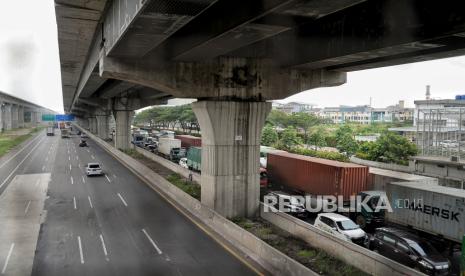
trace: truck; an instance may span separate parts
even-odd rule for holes
[[[335,196],[343,200],[337,203],[347,207],[350,202],[351,196],[360,196],[361,200],[368,198],[367,205],[375,207],[379,200],[381,195],[368,192],[368,167],[360,165],[318,158],[311,157],[281,151],[267,153],[267,164],[268,184],[271,189],[279,189],[291,192],[297,195],[311,196],[310,206],[306,206],[308,210],[314,205],[319,204],[317,196]],[[352,212],[345,214],[355,221],[363,228],[369,225],[379,225],[384,223],[384,209],[377,212],[370,212],[362,208],[361,212]]]
[[[436,236],[442,237],[450,241],[457,243],[461,243],[465,233],[465,190],[447,187],[425,182],[392,182],[386,185],[386,193],[394,212],[386,212],[386,221],[396,224],[401,225]]]
[[[190,170],[200,171],[201,169],[201,148],[199,147],[190,147],[187,152],[187,165]]]
[[[161,138],[159,139],[158,148],[158,154],[174,162],[179,162],[180,158],[184,157],[186,153],[185,148],[181,148],[181,142],[179,139],[171,138]]]
[[[202,143],[202,141],[200,137],[196,137],[191,135],[175,135],[175,138],[181,140],[181,147],[188,148],[188,149],[191,147],[201,147]]]
[[[54,136],[54,127],[52,126],[47,126],[46,133],[47,136]]]
[[[64,128],[60,130],[61,136],[61,138],[70,138],[70,133],[69,129],[65,128]]]

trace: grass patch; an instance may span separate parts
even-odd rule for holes
[[[32,137],[34,133],[35,134],[43,129],[43,127],[35,127],[37,128],[30,129],[29,133],[18,135],[20,134],[15,134],[15,130],[7,131],[4,133],[0,134],[0,157],[4,155],[20,144]]]
[[[294,259],[305,266],[322,275],[339,275],[348,276],[369,275],[335,258],[321,250],[311,247],[309,244],[302,240],[294,237],[288,233],[278,228],[267,221],[260,218],[253,219],[235,218],[232,221],[253,234],[281,252]]]
[[[167,179],[167,180],[182,190],[198,200],[202,199],[201,198],[201,186],[190,182],[176,173],[174,173],[165,178]]]
[[[140,153],[134,149],[119,149],[119,150],[135,159],[142,159],[144,156]]]

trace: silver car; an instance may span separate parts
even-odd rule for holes
[[[96,175],[103,175],[103,172],[101,167],[100,164],[96,163],[88,163],[86,167],[86,174],[87,176]]]

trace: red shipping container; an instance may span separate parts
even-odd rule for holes
[[[201,147],[201,139],[202,138],[189,135],[175,135],[175,138],[181,140],[181,147],[187,148],[194,147]]]
[[[367,190],[368,180],[368,167],[355,164],[311,157],[285,152],[268,153],[267,162],[267,166],[268,176],[273,185],[283,185],[307,194],[316,195],[332,195],[337,196],[342,195],[345,200],[349,200],[350,196],[358,194],[359,192]]]

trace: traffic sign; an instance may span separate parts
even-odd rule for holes
[[[59,114],[55,115],[56,122],[57,121],[74,121],[74,119],[75,119],[73,114]]]
[[[42,114],[42,121],[55,121],[55,115],[53,114]]]

